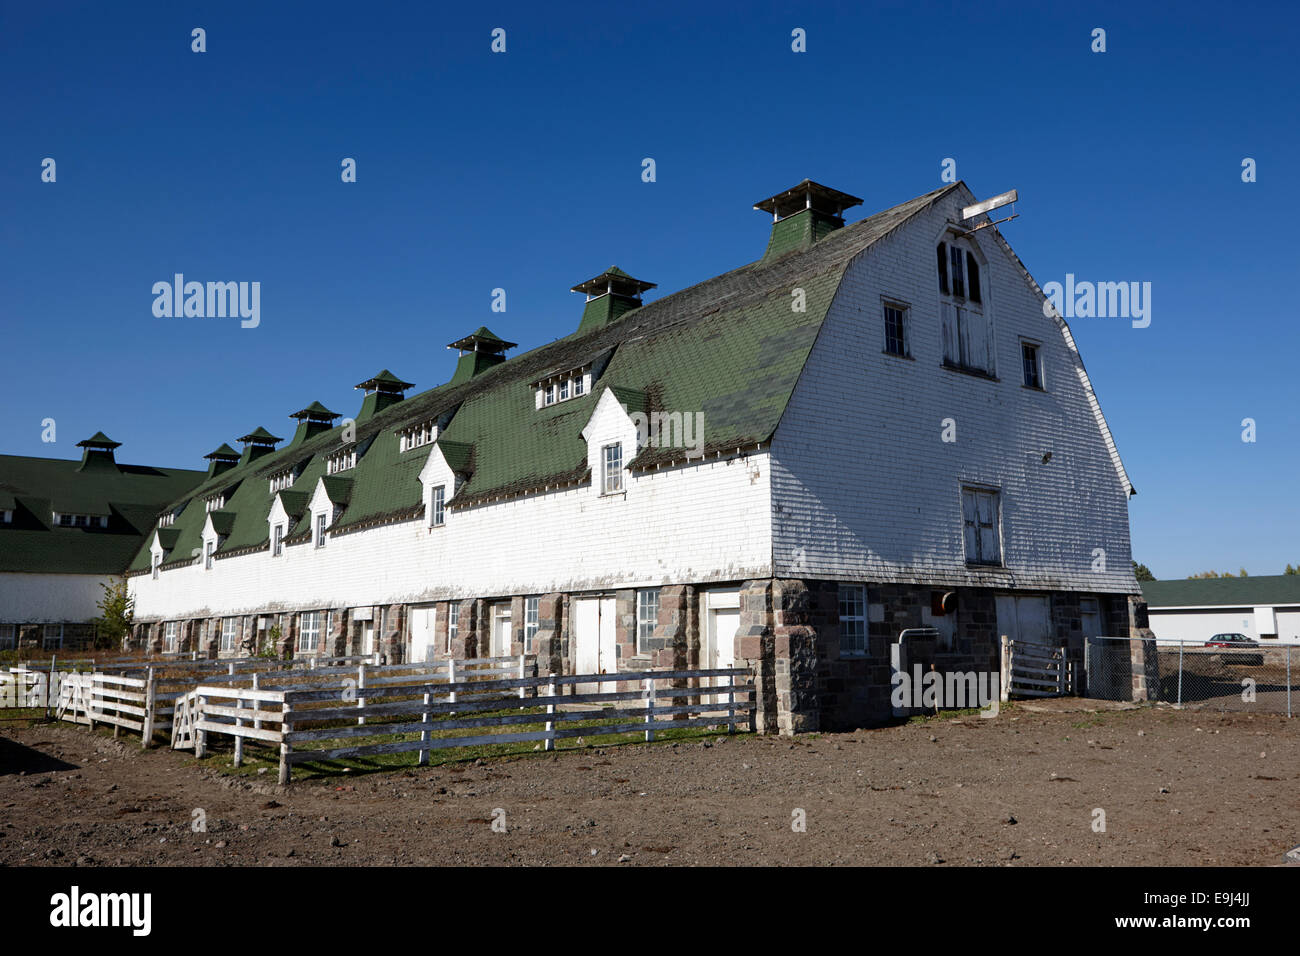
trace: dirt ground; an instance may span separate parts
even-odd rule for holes
[[[1277,865],[1300,840],[1300,721],[1275,716],[1176,711],[1164,707],[1088,712],[1097,702],[1063,700],[1005,711],[996,719],[942,717],[895,727],[789,738],[744,735],[729,739],[609,747],[296,782],[285,790],[266,777],[235,778],[216,771],[226,755],[196,763],[191,754],[140,748],[72,725],[0,723],[0,865],[396,865],[495,864],[750,865],[815,864],[968,865]],[[202,810],[207,832],[194,832],[190,821]],[[1094,832],[1097,808],[1105,812],[1105,832]],[[791,827],[802,809],[807,831]],[[502,810],[506,832],[492,827]]]

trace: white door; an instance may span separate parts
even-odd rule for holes
[[[574,672],[578,674],[594,674],[613,673],[617,671],[615,598],[610,597],[580,598],[574,600]],[[614,684],[600,685],[592,683],[577,685],[577,693],[593,693],[614,688]]]
[[[700,667],[704,669],[723,669],[733,667],[735,660],[735,638],[739,623],[739,591],[713,591],[705,593],[705,639]],[[718,677],[706,679],[709,686],[724,686],[731,683],[730,678]],[[720,702],[726,699],[726,695],[712,695],[711,702]]]
[[[511,655],[512,633],[511,608],[509,604],[493,605],[491,621],[490,656],[495,657],[504,657]]]
[[[419,663],[434,659],[435,610],[434,606],[412,608],[410,616],[409,646],[408,663]]]
[[[375,646],[375,636],[374,623],[369,621],[363,623],[362,628],[360,653],[365,656],[369,656],[374,654]]]
[[[1009,594],[998,594],[996,598],[996,604],[999,634],[1007,636],[1012,640],[1054,646],[1058,646],[1052,635],[1049,602],[1045,596],[1033,595],[1020,596]]]

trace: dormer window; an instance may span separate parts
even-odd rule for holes
[[[225,508],[226,500],[224,494],[211,496],[205,499],[205,511],[209,513]]]
[[[52,512],[52,519],[55,526],[64,527],[90,528],[92,527],[107,528],[109,519],[105,516]],[[6,517],[6,521],[11,520]]]
[[[169,527],[174,524],[175,516],[175,512],[166,512],[159,516],[158,527],[161,528]]]
[[[357,459],[357,454],[355,446],[348,449],[338,452],[330,456],[327,463],[327,471],[330,476],[356,467]]]
[[[537,383],[536,400],[537,407],[541,408],[582,396],[590,390],[590,366],[585,367],[556,375]]]
[[[319,549],[325,547],[327,538],[326,531],[327,515],[323,512],[315,515],[315,548]]]
[[[7,509],[3,510],[0,510],[0,523],[6,523],[4,524],[12,523],[13,515],[12,509]]]
[[[156,581],[159,577],[160,571],[160,567],[162,560],[162,555],[155,554],[152,558],[152,578]]]
[[[437,439],[437,425],[431,420],[421,424],[398,431],[400,452],[404,452],[430,444]]]
[[[602,481],[602,493],[608,495],[623,492],[623,459],[621,442],[603,446],[602,461],[603,468]]]
[[[273,527],[272,542],[272,554],[274,558],[280,556],[283,552],[284,524],[278,524]]]
[[[943,365],[953,368],[990,375],[994,374],[992,325],[984,307],[981,268],[974,251],[962,241],[951,236],[937,245],[937,269],[939,283],[943,354]]]
[[[272,475],[270,479],[270,493],[275,494],[282,490],[289,488],[293,485],[295,478],[294,474],[292,470],[289,470]]]

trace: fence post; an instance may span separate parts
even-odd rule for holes
[[[655,700],[655,682],[653,677],[645,680],[647,703],[647,710],[644,722],[648,725],[653,724],[654,720]],[[645,733],[645,740],[649,742],[654,740],[654,730],[648,727]]]
[[[430,712],[426,710],[421,715],[422,724],[425,725],[421,732],[421,743],[425,745],[430,741],[431,735],[428,725],[430,724],[431,716]],[[429,751],[427,746],[422,746],[418,753],[418,758],[417,765],[422,766],[428,765],[429,759]],[[426,707],[430,706],[432,699],[432,695],[426,692],[423,696],[423,702]]]
[[[1288,719],[1292,717],[1292,700],[1291,661],[1291,647],[1288,645],[1286,658],[1287,678],[1287,713]]]
[[[234,754],[233,767],[238,768],[242,765],[243,753],[243,742],[244,738],[241,732],[243,726],[242,718],[238,712],[242,711],[245,707],[245,700],[240,696],[236,701],[236,713],[234,717]]]
[[[251,679],[251,686],[254,691],[260,690],[259,673],[253,672]],[[254,729],[260,730],[262,727],[262,722],[260,718],[254,717]],[[254,700],[255,709],[260,709],[261,700]]]
[[[195,706],[193,718],[194,748],[196,758],[201,759],[206,756],[206,731],[201,730],[199,726],[203,718],[204,702],[204,695],[196,693],[194,702]]]
[[[279,781],[280,785],[287,785],[290,781],[290,765],[291,743],[288,738],[292,728],[291,705],[290,701],[286,695],[282,711],[282,739],[280,751]]]
[[[518,678],[522,680],[526,678],[526,654],[519,654]],[[518,695],[520,699],[526,698],[526,687],[521,684]]]
[[[358,677],[357,686],[358,690],[357,699],[357,708],[360,709],[364,707],[365,703],[365,696],[363,692],[366,686],[366,664],[363,660],[358,667]],[[367,722],[364,716],[359,716],[357,719],[358,726],[363,725]]]
[[[547,717],[553,717],[555,710],[554,702],[557,692],[557,686],[555,680],[555,674],[552,670],[549,675],[550,681],[548,688],[548,702],[546,706]],[[555,727],[552,719],[548,719],[545,726],[547,735],[544,745],[544,751],[553,751],[555,740],[554,733]]]
[[[1001,652],[1000,657],[1000,677],[1001,683],[1000,698],[1002,702],[1007,702],[1009,698],[1010,682],[1010,669],[1011,643],[1007,635],[1000,635]]]
[[[1179,646],[1178,676],[1177,687],[1177,704],[1181,706],[1183,670],[1183,654],[1184,642],[1180,641]]]
[[[735,686],[737,675],[733,673],[728,679],[729,684],[728,699],[728,734],[734,734],[735,730]]]
[[[45,689],[46,707],[46,719],[50,718],[50,698],[53,693],[56,655],[52,655],[51,659],[49,680]]]
[[[449,685],[455,685],[456,681],[456,673],[455,658],[449,658],[448,663]],[[450,690],[448,694],[448,701],[453,704],[456,702],[456,691]],[[455,711],[453,710],[448,713],[454,715]]]
[[[156,715],[156,693],[155,672],[153,667],[149,667],[146,674],[145,697],[144,705],[145,713],[143,718],[142,735],[142,749],[146,749],[151,746]]]

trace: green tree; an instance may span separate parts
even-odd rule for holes
[[[1300,574],[1300,569],[1297,568],[1288,563],[1285,569],[1284,574],[1289,575],[1293,575]]]
[[[1239,572],[1238,577],[1244,578],[1248,577],[1247,570],[1243,568],[1239,568]]]
[[[1133,561],[1132,563],[1135,576],[1139,582],[1153,581],[1157,580],[1151,571],[1146,565]]]
[[[125,576],[101,583],[103,594],[97,605],[102,614],[93,620],[96,627],[95,648],[100,649],[120,648],[132,629],[134,614],[134,599],[129,593]]]

